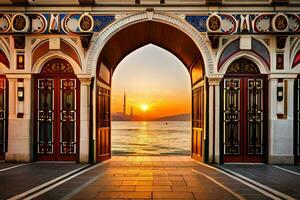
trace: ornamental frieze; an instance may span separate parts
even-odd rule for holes
[[[13,14],[6,13],[8,14],[0,14],[0,33],[27,33],[42,34],[40,33],[49,34],[53,33],[66,34],[72,34],[94,32],[99,32],[116,20],[114,15],[103,15],[84,13],[62,14],[25,14],[21,13]],[[207,32],[213,34],[225,34],[262,33],[300,33],[300,14],[271,13],[255,14],[232,14],[212,13],[209,15],[189,15],[185,16],[185,20],[193,26],[200,32]]]
[[[115,16],[109,15],[110,16],[98,15],[91,15],[87,13],[79,14],[28,14],[18,13],[16,14],[0,14],[0,33],[27,33],[42,34],[40,33],[49,34],[53,33],[66,34],[79,33],[96,32],[100,31],[115,20]]]
[[[283,33],[299,33],[300,23],[300,15],[296,14],[286,14],[282,13],[276,14],[233,14],[231,15],[227,14],[213,13],[208,16],[187,16],[184,18],[200,32],[206,32],[214,34],[231,34],[254,33],[274,33],[278,32]]]

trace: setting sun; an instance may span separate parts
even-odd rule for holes
[[[149,105],[147,104],[141,104],[140,107],[141,110],[145,112],[149,110]]]

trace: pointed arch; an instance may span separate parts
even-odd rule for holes
[[[127,16],[117,21],[109,26],[101,32],[95,37],[88,54],[86,68],[82,70],[86,72],[95,76],[96,75],[97,61],[100,54],[103,48],[110,38],[122,29],[134,24],[141,22],[148,21],[154,21],[170,25],[178,29],[189,36],[193,40],[195,44],[198,48],[202,55],[204,63],[206,75],[213,74],[216,70],[214,69],[215,59],[211,49],[209,45],[204,36],[201,35],[196,29],[186,22],[178,17],[173,15],[169,15],[156,12],[149,12],[145,13],[141,13],[133,15]]]

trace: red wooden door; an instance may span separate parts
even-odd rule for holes
[[[204,107],[205,109],[204,102],[204,85],[202,85],[192,90],[192,146],[192,158],[193,158],[199,161],[204,161],[204,140],[205,136],[204,125]]]
[[[36,101],[37,108],[36,131],[36,144],[37,160],[74,160],[78,157],[79,117],[79,105],[78,107],[79,99],[79,81],[74,77],[38,77],[35,84],[37,92]]]
[[[7,100],[8,95],[7,88],[7,81],[5,77],[0,75],[0,160],[4,160],[5,158],[5,153],[7,150],[7,124],[8,126],[7,121],[7,107],[8,109]]]
[[[110,89],[109,87],[104,85],[100,86],[100,83],[97,87],[97,91],[96,116],[97,120],[96,131],[96,161],[99,162],[106,160],[110,158],[111,158],[111,129],[110,102]]]
[[[36,160],[78,161],[79,156],[79,126],[80,118],[79,120],[80,100],[80,85],[79,81],[74,74],[73,70],[69,63],[61,59],[56,59],[47,63],[44,67],[41,74],[35,77],[35,124],[35,135],[34,139],[35,155]]]
[[[249,77],[230,77],[224,79],[223,86],[223,126],[224,162],[264,162],[264,144],[265,136],[264,130],[266,125],[264,95],[264,79],[256,76],[251,76]]]

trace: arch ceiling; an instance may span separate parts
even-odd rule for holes
[[[191,38],[181,31],[172,26],[163,23],[151,21],[147,21],[145,22],[141,22],[127,27],[121,30],[112,37],[106,44],[101,52],[99,57],[97,66],[99,67],[102,62],[113,69],[115,69],[122,59],[126,57],[130,53],[137,49],[150,43],[165,49],[167,50],[179,58],[188,69],[188,70],[200,60],[203,63],[200,51],[194,42]]]

